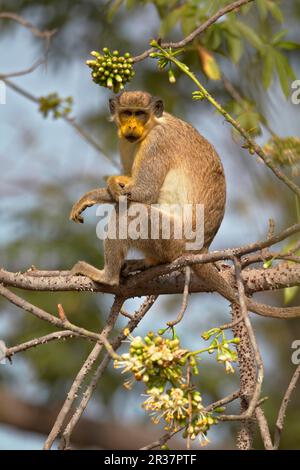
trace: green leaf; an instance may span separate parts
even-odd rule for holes
[[[268,48],[268,50],[266,54],[263,58],[262,78],[264,89],[268,89],[272,81],[274,70],[274,58],[270,48]]]
[[[293,286],[295,287],[290,287],[284,288],[284,303],[287,304],[288,304],[295,298],[299,291],[299,286]]]
[[[293,50],[298,49],[300,48],[300,44],[292,41],[281,41],[276,44],[276,46],[282,49],[289,50]]]
[[[263,267],[264,269],[268,269],[268,268],[272,267],[273,261],[273,259],[269,259],[271,260],[266,261],[263,263]]]
[[[277,44],[281,39],[287,35],[288,31],[288,30],[284,29],[286,30],[282,30],[275,34],[272,39],[272,44]]]
[[[222,42],[221,31],[218,25],[212,25],[216,27],[213,27],[209,28],[205,36],[205,45],[208,49],[213,50],[214,50],[218,49]]]
[[[115,0],[110,7],[107,13],[107,20],[108,22],[112,22],[113,18],[118,11],[121,6],[123,2],[123,0]]]
[[[284,19],[283,14],[279,6],[273,1],[268,0],[270,1],[267,2],[268,8],[274,19],[276,19],[278,22],[283,23]]]
[[[231,59],[233,63],[238,63],[242,55],[244,47],[242,41],[239,37],[231,35],[228,35],[226,39],[227,39],[228,52]]]
[[[295,74],[286,57],[278,51],[274,49],[274,55],[276,68],[282,90],[286,97],[288,97],[290,93],[290,84],[293,80],[297,79],[296,78]]]
[[[259,11],[260,16],[262,20],[265,20],[267,16],[268,12],[268,9],[267,4],[265,0],[256,0],[256,4]]]
[[[264,48],[264,44],[254,30],[244,23],[240,21],[236,21],[235,24],[236,27],[243,37],[256,49],[262,52]]]
[[[183,13],[181,23],[182,31],[185,36],[192,32],[196,27],[197,25],[197,6],[186,3],[183,7]]]
[[[164,37],[174,28],[181,17],[182,15],[182,7],[180,7],[173,10],[162,20],[160,28],[159,33],[160,36]]]
[[[260,117],[258,113],[254,111],[252,111],[248,110],[243,112],[237,116],[237,120],[242,127],[253,136],[262,134],[261,133],[260,124]]]

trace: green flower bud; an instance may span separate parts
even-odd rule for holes
[[[117,56],[115,57],[119,56],[119,51],[118,50],[114,50],[112,54],[114,55],[112,56]]]
[[[156,40],[154,39],[152,39],[149,44],[151,45],[149,46],[156,47],[157,47],[158,44]]]
[[[95,57],[99,57],[100,55],[100,53],[96,51],[91,51],[91,53],[90,54]]]
[[[238,338],[233,338],[231,341],[231,343],[238,344],[240,343],[240,338],[236,337]]]
[[[106,70],[102,67],[100,67],[98,70],[99,73],[102,73]]]
[[[173,84],[176,83],[176,79],[174,74],[172,70],[170,69],[168,72],[169,82]]]
[[[129,59],[131,55],[129,52],[127,52],[124,54],[124,58]]]
[[[124,72],[125,75],[130,75],[130,73],[131,73],[129,69],[125,69]]]
[[[107,78],[110,74],[111,73],[107,70],[105,70],[104,74]]]
[[[112,88],[113,86],[113,82],[111,78],[109,77],[107,80],[106,84],[108,88]]]
[[[109,53],[109,49],[106,47],[105,47],[102,49],[105,54],[108,54]]]
[[[225,407],[217,407],[216,409],[215,407],[213,411],[217,413],[223,413],[225,411]]]

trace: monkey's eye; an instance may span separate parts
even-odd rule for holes
[[[128,110],[126,110],[122,112],[122,115],[126,117],[132,116],[132,112]]]
[[[140,117],[144,117],[146,116],[146,112],[142,110],[136,111],[136,116]]]

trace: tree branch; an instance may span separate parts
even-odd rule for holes
[[[216,22],[223,16],[242,7],[244,5],[253,1],[254,0],[239,0],[228,5],[221,9],[211,17],[198,27],[190,34],[179,42],[166,42],[161,44],[161,47],[166,48],[178,49],[184,47],[191,42],[198,36]],[[138,62],[143,60],[147,58],[150,54],[156,50],[155,48],[150,48],[141,54],[133,58],[133,62]]]

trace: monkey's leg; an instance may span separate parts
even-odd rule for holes
[[[71,270],[71,275],[83,275],[88,277],[94,281],[100,283],[114,286],[119,284],[121,268],[128,250],[128,242],[127,238],[117,239],[118,233],[117,229],[119,226],[119,218],[118,207],[116,210],[109,220],[108,225],[108,236],[104,241],[104,260],[105,264],[103,269],[99,269],[83,261],[77,262]]]
[[[96,204],[105,203],[110,203],[114,202],[112,197],[107,188],[98,188],[100,189],[95,189],[88,192],[83,195],[73,206],[70,215],[70,220],[79,223],[83,223],[84,221],[83,217],[80,214],[87,208],[92,206]]]
[[[121,269],[123,263],[127,252],[127,240],[109,239],[104,240],[104,250],[105,264],[103,269],[99,269],[83,261],[80,261],[75,264],[71,270],[71,275],[83,275],[88,277],[94,281],[103,284],[107,284],[113,286],[119,285],[119,281]]]
[[[112,285],[118,285],[122,266],[126,255],[129,248],[137,248],[142,250],[146,255],[146,262],[151,264],[164,263],[172,260],[179,256],[183,250],[182,240],[174,240],[171,235],[171,239],[161,239],[162,235],[160,230],[158,234],[158,239],[151,239],[151,223],[150,210],[161,212],[157,209],[143,204],[135,204],[135,210],[140,211],[140,215],[138,219],[140,227],[146,227],[146,231],[142,232],[146,238],[135,234],[137,232],[131,233],[132,227],[131,223],[135,220],[134,216],[128,215],[127,238],[107,238],[104,242],[104,251],[105,263],[104,268],[101,270],[80,260],[72,269],[70,274],[77,275],[75,274],[84,275],[96,282]],[[118,212],[118,208],[116,208],[115,217],[111,217],[109,222],[108,233],[114,233],[113,227],[109,224],[116,224],[117,228],[123,220]],[[165,220],[170,217],[170,232],[172,235],[172,217],[164,213]]]
[[[125,261],[122,267],[122,273],[125,277],[129,274],[139,271],[143,271],[158,264],[161,264],[160,260],[158,260],[152,257],[148,256],[146,258],[140,259],[125,260]]]

